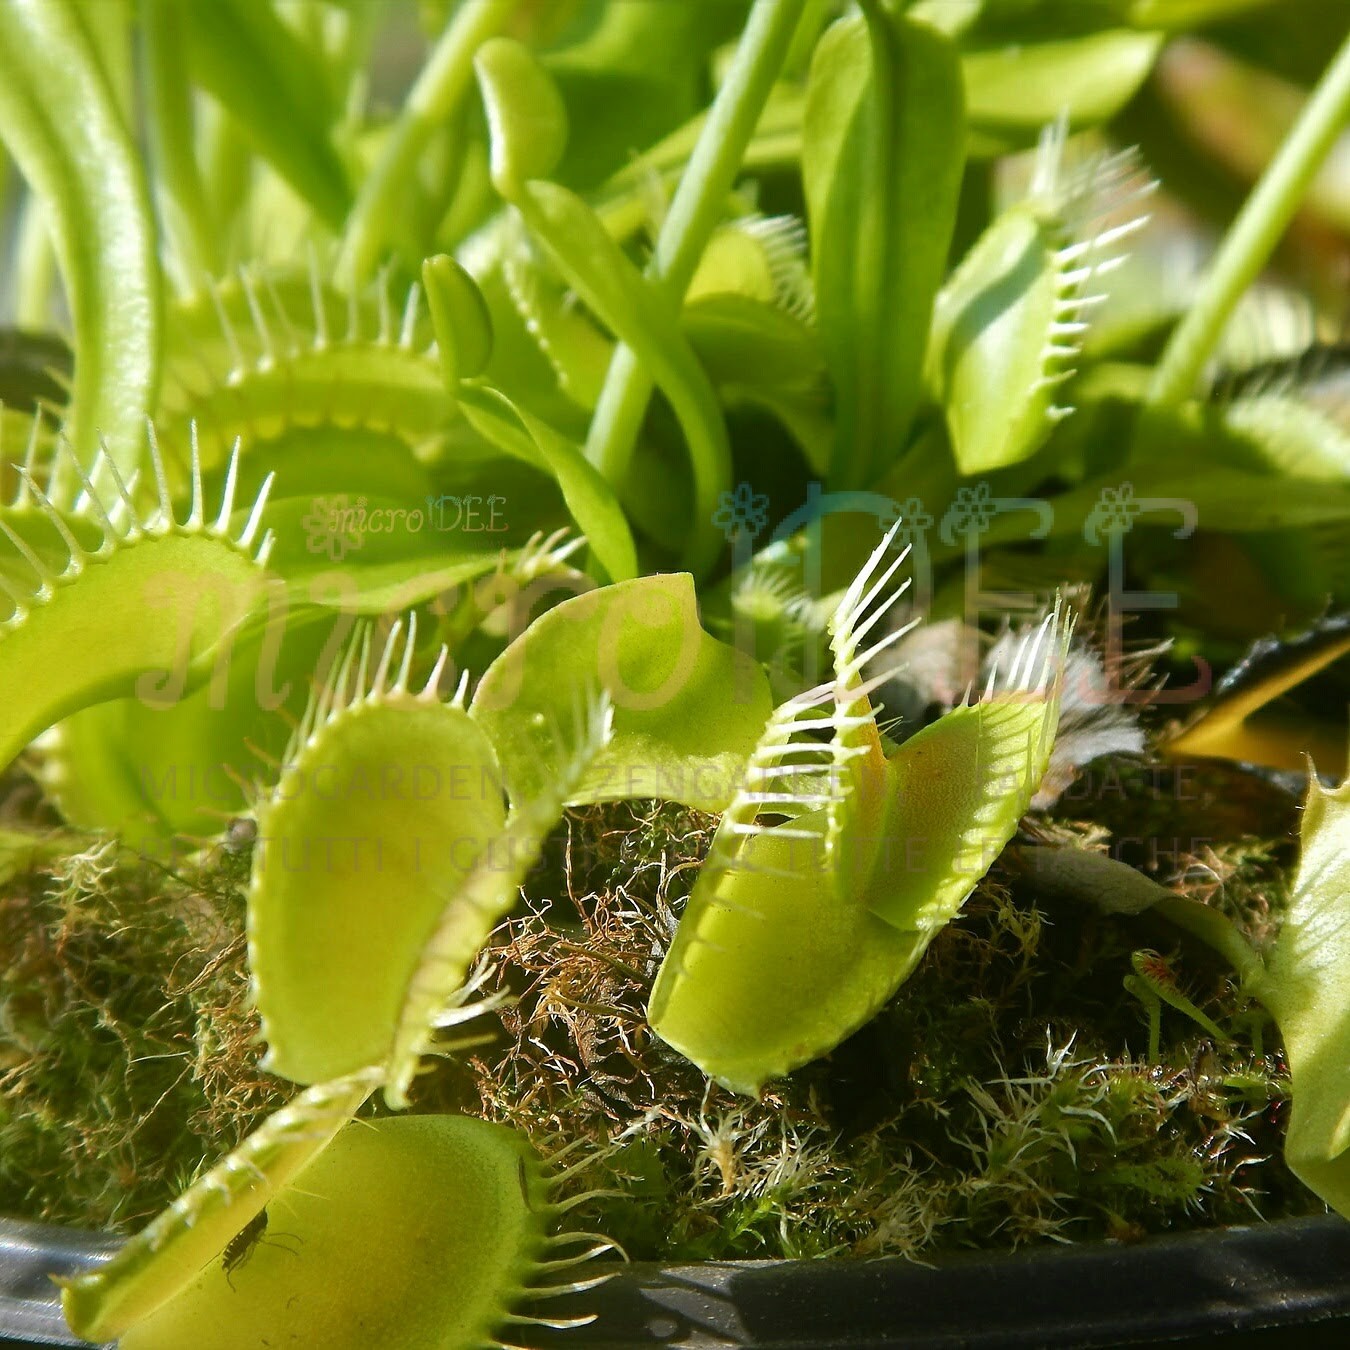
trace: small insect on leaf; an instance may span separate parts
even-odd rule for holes
[[[247,1262],[266,1230],[268,1223],[268,1212],[264,1209],[259,1211],[227,1245],[222,1255],[222,1268],[230,1287],[234,1288],[232,1277],[233,1272]]]
[[[292,1255],[299,1255],[298,1251],[286,1245],[281,1239],[289,1238],[297,1242],[301,1240],[290,1234],[277,1234],[267,1235],[269,1216],[265,1207],[249,1221],[227,1245],[222,1254],[222,1270],[231,1289],[235,1288],[232,1277],[234,1271],[243,1267],[251,1258],[258,1245],[264,1241]]]

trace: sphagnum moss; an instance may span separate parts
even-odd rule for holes
[[[1046,900],[1016,870],[996,867],[882,1014],[833,1053],[747,1101],[715,1086],[650,1033],[644,1003],[711,834],[713,818],[680,806],[636,801],[570,811],[525,886],[526,902],[497,931],[485,954],[489,985],[507,1001],[460,1032],[438,1070],[415,1081],[413,1110],[462,1109],[524,1129],[544,1157],[584,1158],[563,1192],[622,1190],[583,1201],[572,1217],[576,1227],[604,1232],[637,1258],[680,1260],[831,1254],[900,1254],[922,1260],[957,1246],[1012,1246],[1049,1239],[1133,1238],[1168,1229],[1319,1210],[1278,1156],[1289,1083],[1272,1029],[1256,1049],[1249,1010],[1205,951],[1163,941],[1147,917],[1108,916]],[[0,900],[3,1085],[0,1208],[84,1226],[130,1229],[169,1200],[224,1140],[240,1140],[282,1097],[256,1067],[256,1019],[248,1008],[242,929],[246,855],[219,847],[169,869],[84,836],[61,856],[10,877]],[[1278,841],[1217,842],[1184,884],[1195,897],[1218,902],[1258,944],[1273,925],[1285,892]],[[1148,1010],[1120,985],[1145,948],[1226,1036],[1225,1044],[1164,1005],[1158,1058],[1147,1059]],[[1110,834],[1081,822],[1056,828],[1101,844]]]
[[[593,1201],[577,1219],[616,1237],[634,1257],[669,1260],[840,1253],[928,1256],[945,1247],[1100,1237],[1132,1238],[1166,1229],[1320,1210],[1279,1159],[1280,1128],[1288,1096],[1287,1074],[1269,1031],[1257,1050],[1249,1009],[1206,953],[1174,943],[1159,959],[1227,1037],[1218,1044],[1198,1024],[1164,1007],[1157,1059],[1147,1059],[1148,1011],[1121,986],[1135,954],[1157,938],[1149,922],[1048,905],[1015,873],[996,868],[880,1017],[833,1053],[748,1102],[714,1086],[650,1035],[642,1001],[707,842],[709,821],[678,808],[636,803],[572,813],[551,863],[531,878],[529,908],[500,928],[489,950],[499,986],[514,996],[493,1042],[475,1047],[470,1062],[483,1113],[526,1129],[543,1150],[584,1138],[595,1155],[577,1184],[622,1186],[626,1199]],[[1269,844],[1222,845],[1227,909],[1258,938],[1282,889]],[[461,1098],[472,1086],[461,1070],[446,1069],[440,1088]],[[1198,896],[1213,888],[1214,873],[1200,870],[1190,884]]]
[[[249,1008],[242,925],[242,881],[236,861],[217,853],[173,869],[121,851],[110,839],[71,836],[62,854],[10,875],[0,893],[0,1211],[90,1227],[129,1231],[157,1211],[224,1141],[235,1142],[281,1097],[278,1085],[256,1070],[257,1019]]]

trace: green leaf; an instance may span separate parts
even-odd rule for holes
[[[935,933],[952,918],[1012,834],[1041,780],[1058,720],[1058,688],[1066,640],[1057,613],[1020,647],[1001,691],[988,693],[983,704],[958,708],[907,742],[889,762],[884,759],[868,692],[894,672],[862,678],[864,670],[907,629],[895,627],[878,639],[877,625],[906,589],[902,584],[876,604],[903,559],[894,560],[879,578],[890,536],[850,586],[831,623],[836,679],[778,708],[751,758],[742,789],[728,806],[653,989],[647,1014],[655,1033],[733,1091],[757,1095],[768,1081],[830,1051],[875,1014],[916,965]],[[766,814],[789,817],[783,824],[764,821]]]
[[[492,353],[492,325],[486,302],[470,274],[447,254],[425,259],[422,268],[422,279],[436,337],[438,351],[447,388],[454,395],[461,378],[473,378],[485,369]]]
[[[241,1245],[228,1277],[223,1259],[212,1261],[162,1308],[129,1329],[119,1343],[123,1350],[261,1350],[281,1344],[321,1346],[326,1350],[367,1350],[378,1344],[408,1350],[453,1350],[496,1343],[528,1284],[536,1286],[544,1276],[552,1202],[543,1168],[524,1136],[497,1124],[465,1117],[424,1115],[352,1123],[268,1203],[266,1228],[251,1247]]]
[[[1294,391],[1271,391],[1236,398],[1210,413],[1208,419],[1216,435],[1232,443],[1246,461],[1281,478],[1295,478],[1344,483],[1350,476],[1350,434],[1339,422]]]
[[[532,464],[555,478],[574,520],[610,577],[617,582],[631,579],[638,574],[636,551],[628,521],[610,485],[585,457],[580,447],[563,437],[547,423],[514,404],[496,389],[463,387],[460,394],[461,409],[468,421],[489,441],[514,456]]]
[[[616,337],[632,349],[666,395],[679,420],[688,445],[695,488],[694,518],[689,522],[685,558],[691,568],[702,574],[711,566],[723,542],[711,522],[731,481],[730,450],[725,422],[712,385],[680,330],[675,312],[658,289],[648,284],[602,227],[588,206],[564,188],[536,181],[525,186],[519,206],[533,234],[583,300]]]
[[[499,1125],[461,1117],[424,1116],[352,1125],[339,1136],[270,1207],[268,1228],[290,1235],[262,1241],[227,1280],[221,1262],[208,1267],[175,1300],[123,1338],[124,1350],[177,1350],[187,1344],[206,1350],[261,1350],[281,1336],[338,1350],[364,1350],[374,1341],[421,1350],[449,1350],[488,1343],[511,1313],[523,1286],[541,1272],[549,1194],[539,1162],[523,1137]]]
[[[536,620],[486,671],[476,691],[470,711],[493,740],[513,803],[545,793],[554,771],[548,728],[567,724],[577,690],[602,688],[614,703],[614,735],[569,800],[574,804],[642,797],[660,797],[718,811],[730,800],[772,705],[766,679],[754,660],[715,640],[701,629],[692,577],[686,574],[646,576],[567,599]]]
[[[284,498],[270,505],[264,519],[280,540],[270,559],[273,571],[286,585],[288,603],[299,605],[313,604],[350,613],[381,614],[419,604],[454,586],[494,569],[504,550],[517,542],[518,535],[487,528],[511,498],[473,491],[462,498],[449,494],[429,498],[388,497],[369,494]],[[457,500],[462,517],[466,500],[474,501],[475,529],[438,529],[436,523],[437,502],[444,501],[446,513]],[[483,477],[500,482],[501,471]]]
[[[0,510],[0,526],[13,552],[1,545],[0,588],[9,595],[13,611],[0,625],[0,687],[9,691],[0,710],[0,763],[7,764],[28,741],[64,716],[104,699],[137,695],[153,702],[172,701],[210,672],[217,651],[262,598],[267,578],[264,566],[272,538],[256,541],[266,494],[265,487],[241,524],[231,518],[235,475],[230,476],[220,511],[206,518],[198,473],[186,519],[176,519],[159,459],[154,457],[161,498],[155,511],[139,511],[121,491],[103,496],[91,482],[102,472],[114,477],[108,459],[96,460],[78,511],[56,508],[28,482],[22,503]],[[80,662],[69,659],[72,650],[86,654]]]
[[[973,136],[972,153],[995,154],[1033,144],[1041,128],[1065,113],[1073,130],[1094,126],[1109,120],[1132,98],[1149,74],[1163,45],[1162,33],[1112,29],[1076,37],[1008,43],[962,52],[962,66],[969,119]]]
[[[476,53],[474,63],[488,119],[491,141],[490,165],[493,181],[501,195],[511,201],[527,180],[548,178],[555,171],[567,142],[567,113],[556,87],[532,53],[516,40],[498,37],[483,44]]]
[[[1207,463],[1187,463],[1179,468],[1173,456],[1157,462],[1133,464],[1112,474],[1100,476],[1055,498],[1049,537],[1079,536],[1108,488],[1114,493],[1127,485],[1137,499],[1167,499],[1170,511],[1142,519],[1141,525],[1155,522],[1163,529],[1176,530],[1183,508],[1195,508],[1193,520],[1207,530],[1246,533],[1350,520],[1350,484],[1270,475]],[[982,539],[984,546],[1027,539],[1026,519],[1011,513],[995,519]],[[955,551],[939,544],[932,549],[936,558]]]
[[[1288,1165],[1324,1202],[1350,1218],[1350,980],[1350,780],[1333,791],[1325,790],[1311,773],[1301,828],[1302,854],[1290,901],[1264,976],[1254,991],[1278,1021],[1289,1061],[1293,1103],[1285,1145]]]
[[[516,314],[529,333],[529,338],[550,365],[559,390],[578,407],[592,413],[599,401],[616,344],[575,301],[575,296],[535,254],[521,232],[519,241],[507,249],[501,263],[501,281]],[[512,386],[524,391],[528,372],[510,372],[517,382]]]
[[[754,836],[737,856],[735,867],[715,873],[705,864],[652,990],[647,1017],[657,1035],[729,1089],[756,1097],[765,1083],[825,1054],[872,1017],[895,990],[910,944],[905,936],[870,912],[855,887],[838,894],[830,884],[820,851],[808,836],[824,829],[823,812]]]
[[[0,7],[0,50],[5,51],[5,71],[0,83],[0,136],[40,200],[53,234],[74,322],[76,358],[69,437],[83,466],[93,464],[101,436],[118,449],[119,467],[130,470],[156,390],[160,357],[160,276],[152,211],[140,161],[106,76],[82,22],[79,6],[68,0],[6,0]]]
[[[612,706],[603,694],[575,707],[569,724],[554,724],[549,753],[555,772],[537,796],[516,801],[502,831],[480,852],[425,943],[407,986],[387,1061],[385,1099],[393,1109],[408,1106],[408,1093],[424,1054],[434,1051],[438,1029],[455,1018],[446,1011],[458,1007],[468,989],[465,985],[473,961],[495,927],[515,905],[522,885],[539,858],[548,835],[562,821],[565,802],[575,795],[581,781],[612,735]]]
[[[1142,217],[1127,218],[1105,230],[1099,227],[1103,214],[1119,220],[1126,206],[1149,189],[1130,154],[1096,159],[1069,173],[1061,166],[1063,127],[1056,127],[1043,137],[1032,195],[1000,214],[971,248],[938,297],[929,351],[930,379],[943,403],[957,465],[964,476],[990,472],[1028,460],[1072,409],[1055,401],[1059,388],[1073,376],[1092,305],[1101,300],[1100,279],[1118,263],[1117,243],[1142,225]]]
[[[586,203],[563,187],[543,181],[524,182],[506,175],[497,184],[521,214],[537,244],[580,297],[617,338],[631,348],[669,399],[688,442],[696,493],[694,518],[688,525],[685,560],[699,574],[709,569],[723,543],[712,522],[723,493],[729,489],[731,474],[729,441],[720,406],[706,375],[679,328],[676,310],[661,290],[646,282]],[[487,103],[508,104],[513,90],[501,84],[501,52],[508,40],[500,39],[491,44],[493,60],[477,63]],[[515,164],[514,153],[496,142],[512,132],[505,113],[494,124],[494,155],[504,164]],[[515,54],[512,69],[525,58]]]
[[[420,470],[407,463],[415,452],[425,460],[455,419],[454,391],[447,389],[417,285],[396,299],[384,284],[348,301],[321,283],[317,269],[250,267],[169,309],[169,342],[161,399],[155,417],[172,469],[185,465],[194,421],[202,464],[208,474],[225,462],[238,438],[245,472],[255,461],[254,446],[273,441],[281,471],[289,436],[300,442],[310,432],[309,455],[320,455],[323,436],[332,436],[334,479],[314,490],[331,494],[347,489],[349,478],[365,483],[405,483]],[[286,468],[283,484],[288,496],[303,491]]]
[[[830,414],[828,382],[818,333],[806,320],[772,305],[734,294],[713,294],[684,306],[683,329],[728,407],[748,406],[763,409],[782,424],[815,474],[826,476],[835,436],[835,424]]]
[[[302,716],[316,669],[327,669],[355,620],[320,609],[289,616],[273,590],[267,620],[261,631],[237,635],[209,683],[166,706],[151,706],[138,699],[114,699],[83,709],[60,723],[47,743],[42,772],[43,786],[70,823],[118,834],[125,845],[158,854],[178,836],[208,837],[219,832],[224,817],[251,809],[243,785],[258,776],[263,761],[283,756],[291,733],[285,716],[297,723]]]
[[[1057,385],[1072,373],[1072,345],[1066,342],[1060,355],[1051,331],[1059,324],[1073,322],[1073,293],[1063,281],[1069,267],[1058,264],[1060,233],[1033,210],[1021,205],[1002,214],[974,245],[943,292],[933,330],[936,381],[944,401],[952,444],[960,473],[969,476],[1008,467],[1034,454],[1064,411],[1053,402]]]
[[[824,388],[824,364],[819,336],[807,321],[769,303],[743,295],[717,293],[687,303],[681,316],[685,333],[714,380],[720,385],[762,386],[766,395],[776,390],[819,392]]]
[[[281,21],[271,4],[242,0],[214,0],[209,4],[185,3],[185,41],[194,77],[238,120],[256,149],[312,208],[323,223],[334,229],[341,225],[351,204],[351,190],[330,136],[332,112],[326,78],[313,53]]]
[[[212,1167],[103,1265],[84,1275],[58,1281],[63,1287],[62,1306],[69,1325],[78,1337],[99,1342],[122,1336],[176,1296],[225,1249],[231,1238],[247,1225],[289,1181],[326,1148],[378,1084],[378,1072],[369,1070],[307,1090],[271,1116],[226,1158]]]
[[[905,741],[889,762],[891,791],[897,804],[887,829],[892,865],[872,877],[868,902],[873,912],[910,938],[907,974],[936,934],[952,918],[1016,830],[1044,775],[1059,718],[1058,684],[1042,680],[959,707]],[[1055,648],[1066,639],[1052,629],[1044,639],[1050,652],[1025,657],[1028,667],[1052,669],[1063,653]]]
[[[864,14],[838,20],[821,39],[811,66],[803,128],[802,173],[812,233],[812,261],[820,328],[837,395],[839,430],[832,477],[840,488],[861,488],[881,474],[899,455],[922,395],[922,367],[933,302],[946,266],[964,161],[964,123],[961,75],[955,46],[936,30],[868,5]]]
[[[305,712],[276,785],[258,809],[258,835],[248,907],[250,962],[267,1050],[264,1068],[302,1083],[320,1082],[388,1058],[408,984],[442,912],[504,822],[505,811],[493,749],[484,733],[458,703],[440,703],[436,687],[444,656],[421,693],[408,692],[415,628],[411,622],[400,654],[397,625],[372,672],[369,631],[353,644]]]
[[[756,0],[733,52],[699,138],[662,219],[644,274],[675,300],[686,294],[717,230],[754,127],[788,55],[794,33],[799,31],[806,0]],[[652,379],[632,349],[620,346],[610,363],[587,438],[586,454],[610,479],[627,487],[631,481],[632,460],[652,391]],[[739,231],[736,224],[722,230],[724,236]]]

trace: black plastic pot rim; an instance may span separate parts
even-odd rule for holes
[[[666,1345],[698,1350],[737,1346],[793,1350],[998,1348],[1089,1347],[1208,1341],[1284,1330],[1298,1337],[1288,1344],[1350,1344],[1350,1222],[1331,1216],[1194,1232],[1131,1244],[1083,1243],[1001,1254],[975,1253],[946,1257],[930,1268],[900,1259],[726,1262],[665,1267],[643,1264],[619,1267],[604,1287],[548,1304],[548,1317],[595,1313],[596,1321],[580,1331],[540,1332],[533,1338],[541,1347],[604,1350]],[[74,1230],[0,1220],[0,1346],[83,1346],[66,1330],[50,1275],[90,1269],[117,1250],[118,1240]]]

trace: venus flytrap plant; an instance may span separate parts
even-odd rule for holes
[[[628,520],[610,484],[587,460],[579,447],[560,434],[548,423],[509,401],[504,394],[489,388],[464,388],[460,390],[460,408],[466,420],[492,444],[555,479],[572,517],[584,533],[598,560],[613,581],[628,581],[638,573],[636,548]]]
[[[736,53],[692,150],[659,232],[647,272],[673,300],[681,301],[709,244],[748,143],[806,8],[802,0],[762,0],[752,9]],[[613,353],[586,441],[588,457],[613,481],[623,483],[653,385],[635,348],[625,343]]]
[[[522,226],[519,242],[508,244],[501,265],[501,279],[522,323],[551,367],[560,392],[581,409],[593,411],[600,396],[614,344],[574,302],[570,293],[530,248]]]
[[[209,1265],[171,1301],[127,1331],[120,1343],[129,1350],[166,1350],[188,1343],[215,1350],[238,1346],[243,1335],[259,1346],[280,1333],[355,1350],[375,1337],[436,1350],[512,1343],[517,1325],[556,1324],[520,1307],[553,1291],[551,1222],[557,1210],[547,1174],[522,1138],[500,1126],[463,1117],[425,1116],[351,1123],[269,1204],[269,1218],[291,1238],[262,1239],[228,1280],[219,1261]]]
[[[421,278],[436,339],[437,352],[446,386],[453,394],[462,379],[475,377],[486,368],[491,354],[493,339],[491,317],[481,292],[469,274],[454,258],[441,254],[423,260]]]
[[[1136,158],[1128,152],[1070,169],[1063,164],[1065,127],[1060,122],[1042,136],[1034,179],[1026,199],[1002,213],[969,251],[938,297],[930,351],[930,380],[945,407],[955,460],[962,474],[973,475],[1011,466],[1031,456],[1072,408],[1054,401],[1061,386],[1071,379],[1093,308],[1106,298],[1101,282],[1122,260],[1117,246],[1145,223],[1145,217],[1129,215],[1129,208],[1154,185],[1141,178]]]
[[[496,1124],[460,1117],[436,1116],[370,1121],[352,1119],[379,1079],[379,1070],[366,1070],[301,1093],[205,1174],[101,1269],[66,1283],[62,1301],[73,1329],[90,1340],[116,1336],[124,1350],[169,1350],[186,1344],[235,1349],[284,1334],[356,1350],[376,1334],[439,1350],[485,1345],[501,1347],[511,1325],[573,1326],[587,1319],[554,1319],[521,1310],[522,1303],[587,1289],[606,1278],[567,1278],[602,1249],[590,1235],[549,1231],[569,1206],[555,1197],[559,1174],[544,1166],[520,1136]],[[256,1221],[266,1211],[269,1228],[284,1223],[289,1245],[257,1235]]]
[[[891,584],[906,555],[885,563],[892,530],[840,602],[831,625],[836,678],[779,706],[752,756],[742,785],[725,812],[682,922],[652,990],[649,1015],[654,1031],[719,1081],[738,1091],[758,1095],[765,1082],[827,1052],[874,1015],[912,970],[935,933],[952,918],[1017,826],[1046,768],[1058,714],[1059,678],[1069,626],[1058,610],[1022,643],[1001,686],[991,682],[981,701],[961,706],[885,758],[869,696],[895,673],[863,674],[906,630],[899,626],[878,639],[876,632],[909,583]]]
[[[1253,980],[1253,992],[1276,1018],[1289,1056],[1294,1100],[1285,1150],[1290,1167],[1330,1206],[1343,1214],[1350,1210],[1350,1085],[1347,1081],[1347,1037],[1350,1033],[1344,998],[1350,954],[1350,909],[1345,902],[1350,885],[1350,778],[1334,791],[1324,788],[1311,776],[1301,827],[1301,859],[1288,910],[1263,974]]]
[[[724,420],[706,375],[675,323],[675,308],[666,297],[647,286],[583,200],[557,184],[545,181],[562,154],[565,114],[559,96],[527,48],[503,38],[484,44],[475,61],[492,131],[492,177],[497,191],[519,212],[534,240],[605,325],[640,357],[670,401],[686,435],[695,487],[694,508],[684,556],[690,567],[701,573],[711,565],[718,547],[712,520],[721,493],[730,485],[730,453]]]
[[[306,490],[307,481],[339,485],[359,463],[367,474],[353,486],[394,496],[430,486],[408,463],[420,451],[424,457],[454,415],[453,390],[447,389],[431,343],[432,335],[420,286],[413,284],[395,299],[387,278],[367,292],[344,297],[324,285],[315,259],[305,271],[293,268],[241,269],[235,277],[172,307],[167,323],[175,338],[175,356],[168,361],[155,421],[167,446],[183,447],[191,424],[198,425],[205,471],[216,469],[237,438],[252,460],[260,447],[281,463],[299,456],[305,428],[322,428],[329,443],[309,451],[310,459],[323,455],[326,480],[300,462],[290,474],[289,494]]]
[[[169,704],[152,705],[137,696],[100,702],[70,715],[44,737],[37,771],[44,788],[71,823],[117,833],[127,845],[158,855],[176,838],[213,838],[225,821],[247,811],[262,766],[279,763],[292,733],[285,719],[298,723],[316,670],[329,670],[355,620],[311,606],[307,618],[287,610],[284,589],[274,581],[266,591],[265,608],[220,651],[209,678]]]
[[[595,760],[606,749],[613,732],[613,708],[604,694],[580,709],[569,731],[555,727],[555,775],[540,795],[515,799],[499,833],[479,852],[452,901],[446,905],[431,936],[423,943],[416,971],[409,977],[386,1069],[385,1096],[390,1106],[399,1110],[408,1106],[408,1092],[423,1057],[434,1049],[434,1035],[466,980],[470,966],[496,925],[512,907],[525,877],[538,859],[548,834],[562,819],[564,806],[577,792]]]
[[[715,233],[693,282],[682,313],[683,327],[729,410],[762,409],[783,426],[814,473],[827,474],[835,433],[829,416],[830,388],[821,338],[816,322],[814,287],[808,267],[806,236],[802,222],[793,216],[762,217],[756,214],[729,222]]]
[[[403,995],[448,898],[461,886],[506,822],[493,748],[463,708],[462,692],[449,704],[441,702],[437,683],[448,654],[444,651],[420,692],[408,689],[417,627],[411,618],[406,631],[396,625],[381,649],[373,649],[367,628],[313,696],[285,758],[279,780],[258,811],[259,838],[249,903],[250,965],[268,1051],[263,1066],[303,1084],[324,1081],[386,1058],[398,1026]],[[496,920],[489,915],[457,981]]]
[[[101,1341],[120,1336],[167,1301],[223,1251],[232,1237],[252,1220],[287,1182],[317,1156],[358,1110],[378,1081],[375,1072],[367,1070],[308,1089],[271,1117],[239,1147],[206,1172],[120,1252],[114,1260],[90,1274],[66,1282],[62,1302],[73,1330],[84,1338]]]
[[[259,530],[270,484],[265,482],[241,527],[234,513],[238,458],[231,457],[219,508],[208,515],[194,446],[191,472],[192,494],[185,518],[179,520],[169,493],[163,462],[152,433],[148,446],[158,499],[152,509],[139,508],[109,455],[98,458],[87,475],[65,451],[83,490],[52,502],[27,470],[15,505],[0,509],[0,527],[13,551],[16,579],[3,582],[12,607],[0,638],[0,669],[7,687],[30,690],[29,699],[6,704],[7,727],[0,737],[0,759],[7,763],[33,736],[84,705],[138,691],[150,698],[181,695],[175,676],[200,680],[210,673],[217,649],[262,595],[273,536]],[[65,556],[58,562],[45,560],[28,541],[29,535],[50,530]],[[146,605],[166,612],[162,623],[141,627],[134,618]],[[77,642],[90,656],[78,666],[62,658]],[[76,535],[93,527],[98,543],[82,543]],[[105,475],[116,485],[115,493],[96,486]],[[165,686],[154,677],[165,671]]]
[[[506,818],[490,747],[458,699],[443,705],[436,694],[444,650],[420,695],[408,691],[416,627],[410,618],[406,640],[396,625],[373,668],[369,630],[352,646],[325,685],[315,690],[276,789],[259,812],[260,835],[249,907],[250,960],[272,1070],[313,1085],[194,1185],[104,1269],[68,1285],[66,1315],[78,1333],[148,1350],[183,1343],[213,1344],[223,1324],[237,1346],[243,1323],[269,1336],[293,1317],[306,1334],[340,1346],[387,1322],[405,1342],[447,1347],[476,1344],[508,1321],[568,1325],[515,1312],[518,1300],[589,1288],[595,1281],[551,1282],[596,1252],[549,1260],[548,1221],[565,1208],[550,1200],[551,1181],[509,1131],[482,1122],[440,1117],[375,1125],[375,1135],[338,1133],[375,1087],[398,1107],[475,957],[561,813],[563,798],[608,737],[609,714],[603,699],[577,729],[571,760],[551,796],[517,803]],[[238,1269],[256,1218],[268,1204],[284,1209],[286,1230],[307,1256],[301,1286],[285,1264]],[[415,805],[385,797],[383,823],[367,801],[372,773],[386,795],[396,770],[434,769],[438,788]],[[397,1271],[441,1290],[409,1317]],[[389,1284],[378,1294],[370,1284],[369,1233],[378,1231]],[[479,777],[476,795],[440,790],[440,772]],[[367,1277],[344,1280],[347,1298],[331,1300],[334,1272],[355,1264]],[[342,994],[331,976],[344,961],[353,968]],[[425,819],[425,834],[409,837],[410,811]],[[336,836],[346,808],[356,834]],[[308,898],[322,900],[323,913],[306,920]],[[393,918],[408,936],[390,945]],[[445,1233],[427,1241],[432,1214]],[[502,1186],[483,1184],[494,1168]],[[353,844],[351,860],[332,850]],[[410,1223],[409,1202],[423,1214]],[[325,783],[337,792],[337,815]],[[287,1188],[300,1171],[305,1185]]]
[[[715,810],[727,802],[772,707],[763,671],[743,654],[709,636],[699,625],[693,579],[686,574],[645,576],[567,599],[536,620],[482,675],[468,711],[493,741],[512,800],[528,800],[546,792],[555,773],[550,728],[566,721],[572,689],[598,686],[614,704],[613,736],[566,799],[571,804],[656,795]]]
[[[1155,371],[1108,335],[1109,369],[1082,339],[1143,178],[1128,151],[1068,171],[1067,128],[1132,140],[1116,115],[1146,77],[1168,30],[1235,12],[1244,0],[1115,5],[1061,22],[1056,7],[863,1],[860,5],[609,3],[557,14],[500,0],[437,7],[425,66],[392,118],[365,104],[374,23],[359,8],[249,0],[81,15],[67,1],[0,0],[15,76],[0,92],[0,131],[29,183],[19,317],[46,324],[45,216],[75,324],[72,402],[38,415],[17,490],[0,504],[0,585],[14,611],[0,626],[0,758],[63,718],[33,758],[67,815],[148,849],[220,829],[216,813],[256,812],[247,958],[272,1071],[304,1088],[99,1272],[66,1290],[72,1326],[138,1350],[250,1343],[496,1345],[583,1238],[548,1236],[568,1181],[497,1125],[442,1116],[352,1121],[376,1092],[391,1110],[425,1102],[428,1060],[454,1053],[443,1029],[500,1001],[469,1006],[492,941],[567,808],[656,796],[721,815],[669,951],[670,882],[607,978],[566,1007],[619,1028],[598,1038],[651,1084],[693,1072],[647,1050],[639,1003],[649,991],[649,1026],[712,1077],[747,1095],[835,1049],[895,997],[1012,837],[1043,776],[1057,726],[1072,620],[1059,602],[986,687],[896,747],[874,701],[904,641],[902,555],[851,514],[808,574],[802,533],[741,566],[714,593],[732,484],[772,461],[774,509],[808,477],[936,506],[964,474],[995,473],[994,494],[1059,488],[1041,580],[1093,569],[1073,540],[1124,466],[1140,497],[1193,496],[1210,532],[1345,521],[1339,415],[1289,389],[1243,389],[1205,411],[1185,403],[1225,313],[1270,249],[1345,110],[1342,52]],[[1310,799],[1296,900],[1268,968],[1218,910],[1055,851],[1059,883],[1159,913],[1224,953],[1282,1022],[1294,1068],[1293,1166],[1342,1209],[1346,1086],[1323,1068],[1339,1047],[1337,936],[1323,911],[1338,887],[1336,795]],[[1034,1101],[1008,1073],[968,1094],[986,1119],[971,1207],[998,1193],[1027,1233],[1055,1231],[1059,1161],[1091,1143],[1100,1197],[1136,1191],[1192,1202],[1213,1171],[1116,1158],[1106,1070],[1070,1075],[1059,1051]],[[691,1173],[721,1188],[727,1225],[788,1231],[792,1172],[847,1175],[764,1114],[792,1085],[730,1109],[672,1105],[664,1117],[703,1141]],[[367,521],[492,491],[511,503],[501,537],[366,530]],[[984,158],[1027,143],[1059,115],[1029,198],[982,225]],[[1154,422],[1197,449],[1186,478],[1127,427],[1150,399]],[[1091,427],[1075,442],[1058,391],[1078,366]],[[708,112],[693,119],[712,48],[738,32]],[[626,1099],[590,1046],[602,1133]],[[239,783],[207,803],[186,786],[211,768]],[[807,685],[827,613],[832,678]],[[1005,514],[983,538],[992,550],[1023,538]],[[753,633],[756,659],[704,631]],[[134,145],[144,131],[160,228]],[[1028,961],[1039,919],[1010,924]],[[143,43],[145,98],[132,78],[132,38]],[[1017,1115],[1038,1153],[1019,1169]],[[947,567],[961,546],[934,544],[925,562]]]

